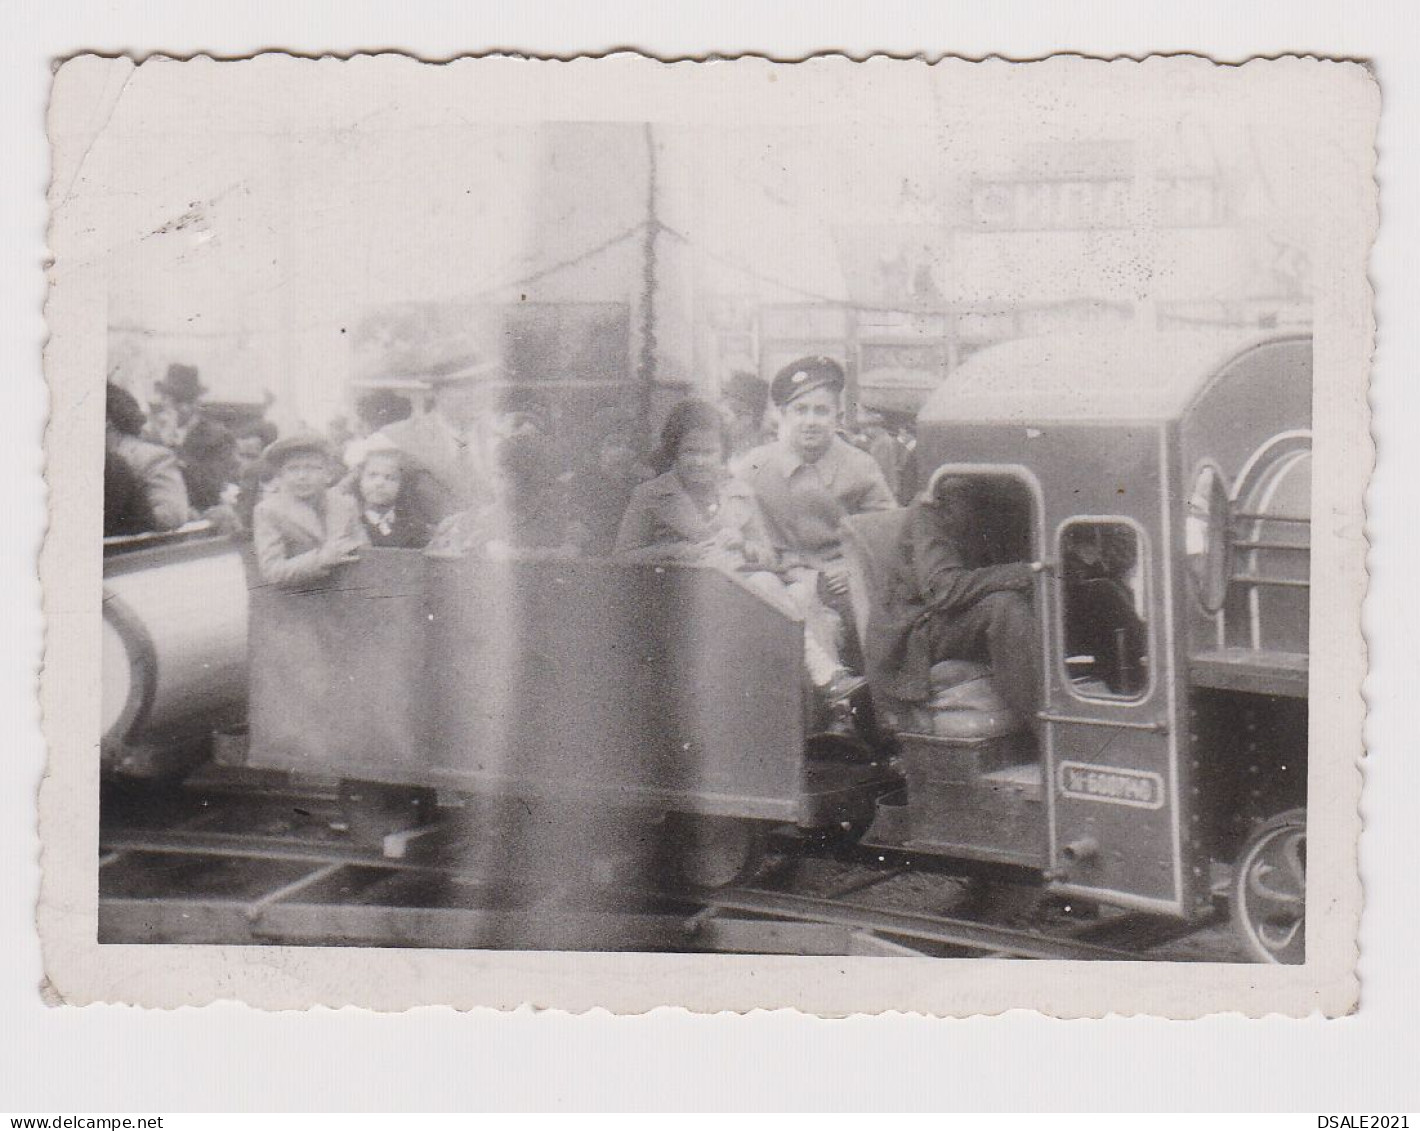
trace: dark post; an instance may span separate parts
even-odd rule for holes
[[[647,196],[647,215],[644,234],[641,343],[638,371],[640,427],[643,437],[651,437],[653,403],[656,375],[655,288],[657,260],[657,241],[660,225],[657,209],[657,158],[651,122],[644,123],[648,161]]]

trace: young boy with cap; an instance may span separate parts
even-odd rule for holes
[[[267,448],[262,458],[274,477],[275,488],[257,503],[253,516],[253,536],[259,569],[265,582],[284,587],[294,587],[323,579],[337,566],[357,560],[357,549],[366,542],[356,503],[349,494],[329,487],[333,457],[327,440],[315,434],[301,434],[279,439]]]

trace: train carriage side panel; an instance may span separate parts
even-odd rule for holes
[[[723,575],[707,569],[623,565],[601,561],[505,562],[445,561],[431,563],[431,662],[439,695],[432,712],[432,756],[438,781],[474,792],[599,797],[599,803],[782,820],[799,819],[803,792],[802,627]]]
[[[428,673],[425,598],[427,562],[419,551],[366,548],[358,562],[338,568],[327,581],[292,590],[259,584],[251,591],[250,765],[389,782],[421,783],[425,773]]]

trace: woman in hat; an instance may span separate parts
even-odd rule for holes
[[[360,546],[367,544],[357,507],[350,494],[328,487],[333,460],[328,441],[316,434],[301,434],[278,440],[268,447],[262,458],[274,477],[274,488],[256,505],[253,516],[253,536],[259,569],[265,582],[284,587],[295,587],[326,578],[336,566],[356,561]]]

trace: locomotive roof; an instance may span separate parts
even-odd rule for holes
[[[1096,420],[1103,421],[1175,420],[1182,416],[1220,368],[1247,349],[1266,342],[1303,339],[1306,335],[1294,332],[1248,333],[1188,330],[1149,332],[1087,332],[1017,339],[975,353],[934,390],[919,412],[919,422]]]

